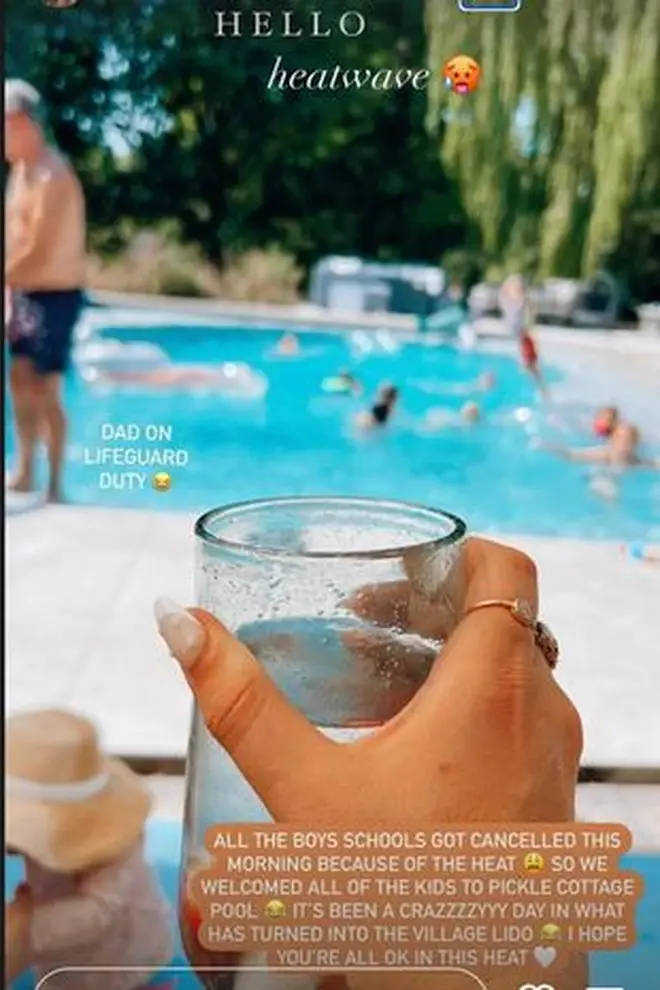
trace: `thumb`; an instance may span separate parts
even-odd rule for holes
[[[187,610],[167,599],[157,599],[155,610],[159,631],[173,656],[177,659],[192,690],[209,732],[226,750],[274,817],[282,821],[295,816],[299,809],[308,803],[313,780],[324,777],[324,765],[330,761],[336,747],[317,730],[282,694],[250,651],[231,634],[222,623],[209,613],[199,609]]]

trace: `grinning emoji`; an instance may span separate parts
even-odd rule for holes
[[[543,870],[545,866],[545,862],[542,856],[538,853],[530,853],[525,856],[524,863],[524,869],[529,872],[538,872]]]
[[[562,933],[560,927],[551,923],[547,923],[541,928],[539,933],[541,940],[548,941],[557,941],[561,939]]]
[[[286,913],[286,909],[284,903],[278,900],[271,900],[266,904],[265,913],[268,918],[275,919],[284,917]]]
[[[443,71],[447,88],[460,95],[466,95],[475,91],[479,83],[481,75],[481,69],[479,65],[472,57],[464,55],[457,55],[447,61]]]

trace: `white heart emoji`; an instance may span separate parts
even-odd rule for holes
[[[554,947],[536,947],[533,954],[535,959],[543,968],[547,968],[553,964],[557,957],[557,951]]]

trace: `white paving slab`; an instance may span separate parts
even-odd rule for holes
[[[625,823],[632,833],[635,850],[639,852],[660,851],[660,788],[656,785],[584,784],[577,787],[577,804],[578,820],[582,822]],[[184,813],[185,779],[181,776],[154,775],[147,779],[154,796],[153,815],[162,820],[181,821]]]
[[[100,724],[107,746],[118,755],[181,756],[185,751],[190,714],[190,697],[174,662],[169,659],[155,631],[151,605],[156,595],[165,594],[186,603],[193,600],[193,518],[187,514],[51,506],[6,518],[8,608],[6,685],[8,711],[47,705],[67,705],[86,712]],[[558,676],[582,712],[586,734],[585,764],[621,767],[660,767],[660,568],[625,559],[617,544],[519,537],[512,541],[530,553],[539,563],[544,616],[561,638],[563,659]]]

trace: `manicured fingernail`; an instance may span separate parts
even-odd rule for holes
[[[189,666],[196,660],[204,640],[204,630],[202,626],[187,610],[170,599],[162,597],[157,599],[154,606],[155,615],[159,631],[166,643],[172,655],[185,667]]]

